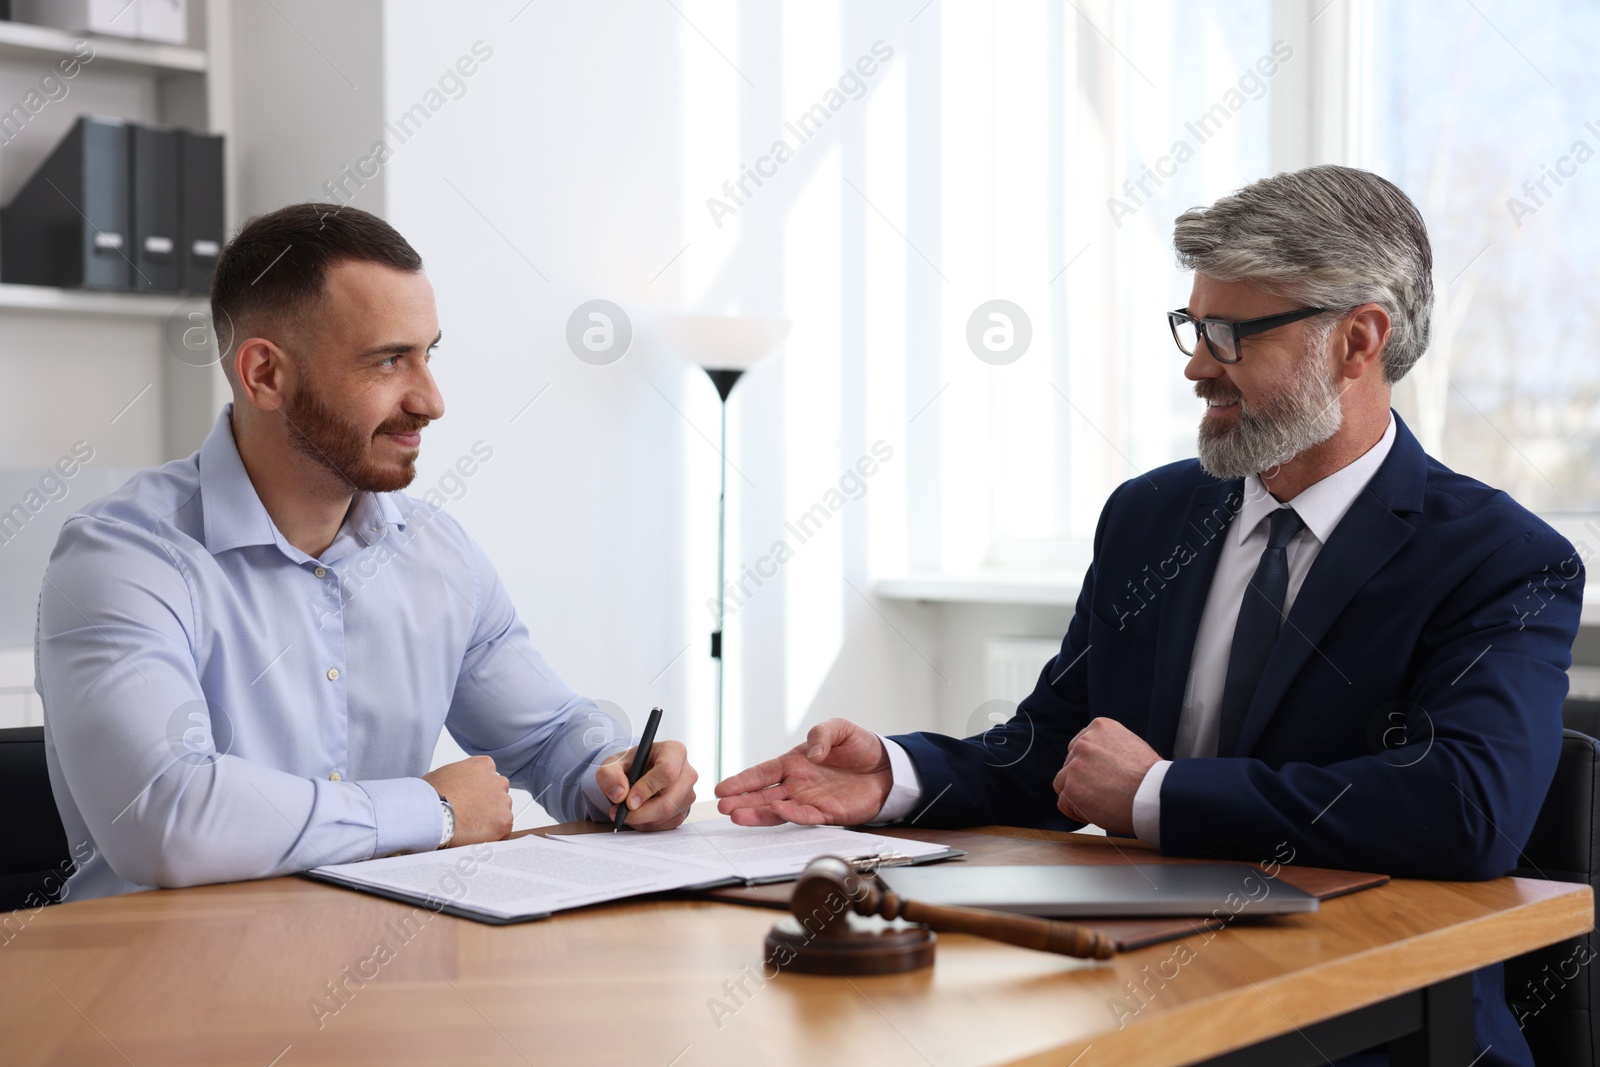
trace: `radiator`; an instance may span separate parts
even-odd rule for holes
[[[986,639],[984,650],[985,662],[984,676],[985,692],[989,699],[1018,703],[1032,691],[1043,668],[1059,652],[1061,637],[1028,637],[998,636]]]

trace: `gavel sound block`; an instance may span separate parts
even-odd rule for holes
[[[858,873],[845,859],[825,855],[811,862],[797,880],[790,902],[791,916],[777,922],[765,937],[766,957],[779,967],[810,974],[859,975],[901,973],[933,964],[937,930],[974,935],[1037,950],[1083,958],[1107,959],[1116,951],[1112,941],[1099,932],[1063,921],[967,908],[925,904],[903,898],[885,888],[875,875]],[[903,920],[908,924],[888,925],[881,920]]]

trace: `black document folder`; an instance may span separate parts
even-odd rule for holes
[[[990,866],[965,865],[937,868],[898,868],[881,872],[880,878],[899,896],[927,904],[964,906],[1036,916],[1061,918],[1183,916],[1230,918],[1234,916],[1318,911],[1319,898],[1294,886],[1274,880],[1248,865],[1223,863]]]
[[[0,282],[79,288],[121,290],[130,288],[132,275],[128,179],[130,164],[130,125],[116,119],[82,116],[0,215]]]
[[[183,267],[182,288],[191,293],[207,295],[224,237],[223,178],[223,136],[182,131],[179,140],[181,179],[182,236],[181,255]]]
[[[207,293],[224,238],[222,136],[146,126],[111,118],[83,116],[0,215],[0,282],[158,293]]]
[[[184,257],[180,253],[179,131],[130,124],[130,140],[128,193],[130,201],[133,240],[130,255],[134,269],[131,288],[140,292],[178,292],[182,286]]]

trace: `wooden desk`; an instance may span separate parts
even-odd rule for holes
[[[762,938],[775,912],[703,901],[653,900],[599,906],[520,926],[494,927],[427,913],[406,937],[395,926],[412,908],[296,877],[69,903],[41,910],[0,949],[0,1059],[15,1065],[240,1065],[266,1067],[361,1063],[478,1065],[609,1064],[650,1067],[726,1064],[1077,1064],[1081,1067],[1190,1064],[1283,1035],[1311,1063],[1319,1023],[1432,985],[1459,999],[1467,971],[1590,930],[1595,910],[1589,887],[1508,878],[1486,883],[1400,881],[1323,904],[1323,910],[1152,946],[1100,963],[1060,958],[958,936],[941,936],[935,968],[908,975],[849,979],[782,974],[762,984]],[[1395,1011],[1427,1010],[1414,995]],[[327,991],[343,979],[343,1007]],[[1282,1048],[1261,1062],[1290,1063]]]

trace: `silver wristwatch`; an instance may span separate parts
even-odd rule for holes
[[[442,849],[449,844],[455,833],[455,818],[452,806],[446,798],[441,795],[440,799],[443,811],[443,828],[438,847]]]

